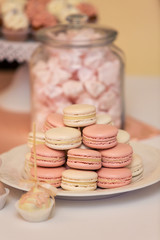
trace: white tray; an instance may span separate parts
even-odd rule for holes
[[[112,189],[102,189],[98,188],[98,189],[94,191],[77,193],[68,191],[64,191],[60,187],[57,194],[57,198],[77,200],[84,200],[97,199],[111,197],[115,195],[143,188],[151,185],[159,181],[160,181],[160,150],[143,144],[138,142],[132,142],[131,144],[135,153],[139,154],[143,158],[144,168],[143,178],[136,182],[132,182],[132,183],[126,186],[118,188]],[[29,190],[27,185],[21,182],[20,180],[22,176],[24,165],[25,158],[25,154],[29,151],[27,145],[22,145],[12,149],[8,152],[2,154],[0,157],[2,161],[2,164],[0,168],[0,180],[4,183],[14,188],[26,191]]]

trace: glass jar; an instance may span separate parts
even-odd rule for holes
[[[113,43],[118,33],[114,30],[86,24],[86,16],[82,15],[72,15],[68,17],[68,24],[64,25],[60,25],[53,28],[48,28],[38,31],[37,37],[42,43],[34,53],[31,60],[30,65],[32,92],[32,121],[35,121],[37,125],[37,130],[42,130],[47,115],[52,112],[62,113],[63,109],[66,105],[85,103],[95,105],[98,113],[108,113],[112,117],[114,124],[118,127],[122,127],[124,115],[123,100],[123,76],[124,68],[123,55],[122,51],[113,44]]]

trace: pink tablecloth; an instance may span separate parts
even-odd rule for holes
[[[30,123],[30,115],[28,114],[23,114],[12,112],[8,112],[4,110],[0,109],[0,153],[2,153],[18,145],[23,144],[27,142],[27,136],[30,129],[31,124]],[[130,134],[132,139],[138,139],[136,140],[142,139],[146,139],[160,134],[160,130],[156,129],[155,128],[150,126],[130,117],[126,117],[126,121],[125,128]]]

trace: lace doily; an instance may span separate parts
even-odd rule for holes
[[[6,60],[9,62],[11,62],[15,60],[20,63],[27,61],[29,61],[30,58],[35,49],[39,46],[40,43],[32,41],[22,42],[13,42],[4,40],[0,40],[0,61]]]

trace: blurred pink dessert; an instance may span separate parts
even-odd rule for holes
[[[28,0],[27,6],[26,8],[26,12],[30,20],[31,24],[32,27],[36,30],[42,27],[44,27],[55,26],[57,23],[57,19],[47,11],[46,6],[46,4],[50,1],[48,0],[41,0],[37,1],[33,0]]]
[[[89,21],[91,22],[95,22],[97,19],[97,11],[95,7],[89,3],[81,2],[83,3],[78,4],[77,7],[80,11],[82,13],[88,16],[89,17]]]

